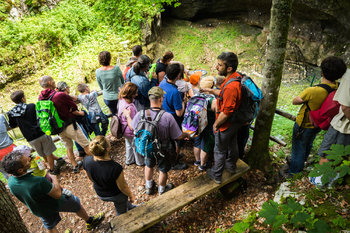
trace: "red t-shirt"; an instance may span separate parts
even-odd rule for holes
[[[235,110],[239,107],[241,100],[241,83],[237,81],[234,81],[230,83],[225,87],[224,92],[223,92],[223,88],[228,81],[228,80],[233,79],[237,77],[241,77],[239,73],[235,72],[227,78],[225,80],[222,84],[220,93],[217,99],[217,108],[218,110],[216,114],[216,119],[221,112],[222,112],[226,115],[231,116]],[[232,121],[228,120],[226,122],[222,124],[219,128],[220,131],[224,131],[230,127],[231,122]],[[222,101],[218,101],[222,95],[222,92],[223,96]]]

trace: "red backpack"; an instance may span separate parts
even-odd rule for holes
[[[324,130],[328,130],[330,123],[334,116],[338,114],[340,106],[338,102],[333,100],[333,98],[336,92],[336,90],[332,89],[327,85],[323,85],[321,84],[317,86],[320,86],[326,89],[329,93],[327,97],[322,104],[320,108],[316,110],[310,111],[309,116],[310,122],[315,126],[320,128]]]

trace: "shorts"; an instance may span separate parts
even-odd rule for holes
[[[65,197],[63,202],[62,205],[58,211],[50,216],[46,217],[40,217],[46,229],[50,230],[56,227],[56,226],[61,220],[61,218],[59,212],[74,212],[74,213],[78,212],[81,208],[81,206],[79,198],[73,195],[69,196],[71,197]]]
[[[1,149],[0,150],[0,161],[8,154],[13,151],[13,150],[15,146],[16,145],[12,144],[11,145],[5,148]]]
[[[29,143],[36,151],[41,157],[49,156],[50,155],[57,149],[51,137],[45,134],[38,138],[31,141]]]
[[[153,157],[154,158],[145,158],[144,162],[147,167],[152,168],[156,165],[158,165],[158,170],[164,173],[167,173],[171,168],[171,166],[176,159],[176,155],[175,146],[173,141],[170,142],[161,144],[164,157],[160,156],[157,156],[157,158]]]
[[[84,148],[89,145],[89,142],[87,138],[84,134],[82,130],[78,124],[77,123],[77,127],[76,131],[74,128],[74,124],[69,124],[64,130],[64,131],[59,134],[60,137],[64,144],[67,149],[72,149],[73,147],[73,140],[77,142],[82,148]]]
[[[211,132],[203,131],[201,134],[194,138],[194,147],[198,148],[207,153],[211,153],[212,154],[214,150],[214,143],[215,145],[214,134]]]

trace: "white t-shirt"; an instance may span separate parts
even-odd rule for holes
[[[350,107],[350,69],[347,69],[346,73],[344,74],[342,78],[339,86],[333,99],[337,101],[342,105],[349,107]],[[339,112],[332,120],[331,123],[332,127],[341,133],[346,134],[350,134],[350,120],[346,118],[346,117],[341,108],[341,106]]]

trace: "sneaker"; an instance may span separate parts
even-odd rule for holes
[[[151,187],[146,187],[148,186],[145,187],[146,191],[146,194],[149,195],[153,195],[155,192],[155,184],[153,180],[152,185]]]
[[[236,170],[226,169],[227,172],[230,173],[231,176],[235,174],[236,172]]]
[[[167,183],[163,192],[160,192],[159,190],[159,195],[161,195],[170,190],[174,188],[174,185],[172,183],[168,183],[168,185]]]
[[[82,168],[83,162],[82,161],[78,161],[76,166],[73,168],[73,172],[75,173],[79,173],[81,166]]]
[[[201,165],[201,161],[199,160],[197,161],[195,161],[194,164],[196,166],[200,166]]]
[[[91,223],[86,223],[87,230],[91,230],[95,228],[103,221],[104,217],[104,213],[102,212],[92,217],[93,219]]]
[[[60,168],[67,163],[65,161],[63,158],[59,158],[61,159],[56,160],[56,165],[54,167],[54,173],[58,174],[56,175],[60,174]]]
[[[60,159],[56,160],[56,162],[55,166],[60,168],[61,167],[66,164],[65,160],[62,158],[58,158]]]
[[[214,175],[213,171],[210,169],[208,169],[207,172],[207,176],[216,183],[219,184],[221,184],[222,183],[221,178],[216,178]]]
[[[179,153],[177,157],[178,160],[182,159],[185,155],[183,154],[185,153]]]
[[[55,168],[54,170],[49,169],[48,172],[52,175],[58,176],[60,174],[60,170]]]
[[[185,163],[178,162],[178,163],[171,167],[173,168],[170,169],[175,170],[186,170],[188,167],[189,166]]]

